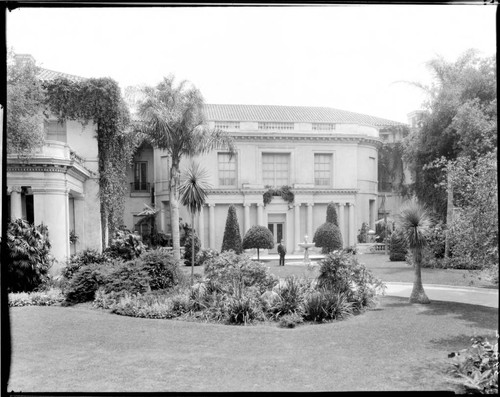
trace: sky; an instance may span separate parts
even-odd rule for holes
[[[254,7],[48,8],[20,8],[7,13],[7,45],[17,53],[32,54],[40,67],[85,77],[112,77],[122,87],[157,84],[162,78],[173,74],[177,81],[187,80],[200,89],[206,103],[307,106],[330,107],[405,122],[410,111],[421,109],[426,94],[410,82],[430,84],[433,78],[426,65],[428,61],[439,56],[451,62],[469,48],[476,48],[483,57],[496,55],[496,6],[478,5],[335,5],[276,7]]]

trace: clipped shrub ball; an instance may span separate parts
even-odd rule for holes
[[[260,249],[272,249],[274,246],[274,238],[272,234],[268,228],[259,225],[255,225],[250,228],[246,233],[243,239],[242,245],[244,249],[251,249],[256,248],[258,255],[258,260],[260,259],[259,252]]]
[[[391,234],[389,241],[389,257],[390,261],[405,261],[407,253],[406,243],[405,243],[403,235],[401,230],[397,229]]]
[[[322,254],[327,254],[335,250],[341,250],[343,245],[341,233],[339,227],[333,223],[327,222],[319,226],[314,235],[313,240],[316,247],[322,247]]]
[[[231,204],[228,209],[228,211],[224,233],[222,247],[221,252],[232,250],[236,253],[239,254],[243,252],[242,243],[238,221],[235,207]]]

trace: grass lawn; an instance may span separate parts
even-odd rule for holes
[[[498,309],[448,302],[433,301],[431,305],[409,305],[405,298],[383,297],[378,308],[347,320],[327,324],[300,326],[294,329],[283,329],[273,325],[233,326],[171,320],[156,320],[125,317],[91,309],[85,304],[69,307],[17,307],[11,309],[13,353],[9,391],[68,392],[230,391],[331,391],[356,390],[453,390],[453,386],[445,382],[443,370],[449,352],[467,347],[473,334],[484,335],[492,340],[498,325]]]

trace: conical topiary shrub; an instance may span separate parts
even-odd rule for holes
[[[342,249],[343,244],[341,232],[338,226],[337,215],[335,208],[335,204],[332,202],[330,202],[327,207],[327,215],[326,222],[317,228],[313,238],[313,243],[314,241],[316,247],[322,247],[322,254],[327,254],[332,251]]]
[[[228,211],[224,233],[222,245],[221,252],[232,250],[237,254],[243,253],[242,242],[235,206],[231,204],[228,209]]]

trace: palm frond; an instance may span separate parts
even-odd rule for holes
[[[195,213],[200,211],[206,200],[207,196],[206,190],[210,189],[211,187],[208,182],[208,173],[206,169],[202,168],[198,163],[192,162],[187,169],[185,169],[182,175],[179,190],[181,203],[188,208],[191,213]]]
[[[431,232],[432,224],[432,218],[426,207],[420,204],[414,197],[403,204],[400,210],[400,213],[397,220],[399,228],[402,230],[404,238],[410,249],[418,249],[424,247],[427,242],[427,238]]]

